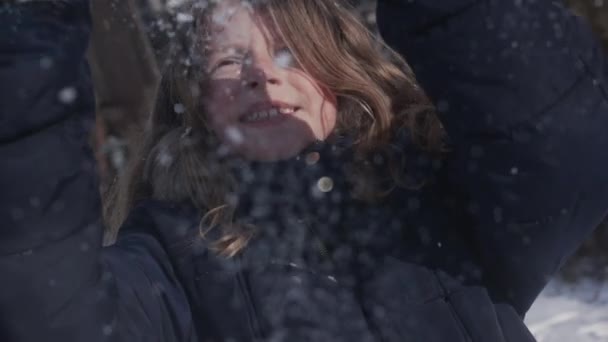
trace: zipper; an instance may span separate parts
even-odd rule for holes
[[[473,342],[471,335],[466,328],[459,315],[456,309],[453,305],[449,298],[449,293],[445,287],[440,277],[434,269],[432,273],[437,281],[442,293],[443,302],[444,301],[448,307],[451,314],[454,320],[458,326],[463,337],[467,342]]]
[[[242,266],[241,257],[237,257],[238,259],[239,266],[238,270],[236,274],[237,283],[244,301],[247,313],[247,319],[250,330],[253,337],[254,341],[263,341],[263,335],[261,325],[258,318],[259,316],[254,302],[251,293],[250,289],[249,284],[243,273],[244,272]]]
[[[322,240],[318,235],[319,234],[315,234],[314,241],[316,242],[315,246],[323,258],[324,257],[327,261],[331,261],[331,257],[330,256],[327,248],[325,244]]]
[[[284,261],[276,259],[269,261],[269,265],[274,265],[279,267],[288,268],[294,269],[298,271],[307,273],[312,276],[320,278],[328,281],[334,285],[340,284],[338,280],[334,275],[324,273],[320,273],[311,268],[301,266],[293,262]]]
[[[332,260],[327,247],[323,240],[321,239],[320,234],[315,228],[313,224],[315,221],[311,222],[306,220],[302,222],[308,229],[311,233],[313,237],[313,248],[318,251],[321,256],[325,258],[328,262],[332,263]]]
[[[250,289],[249,283],[245,276],[242,259],[242,255],[239,255],[237,260],[238,266],[236,276],[237,283],[246,307],[248,324],[254,341],[263,341],[264,337],[262,325],[259,319],[259,314],[253,299]],[[313,235],[313,248],[324,258],[329,262],[332,263],[328,248],[312,225],[311,225],[306,222],[305,225]],[[300,266],[291,262],[282,262],[278,260],[272,260],[269,264],[279,265],[293,268],[319,276],[328,280],[336,285],[339,283],[336,277],[332,275],[326,275],[320,274],[312,269],[300,267]]]

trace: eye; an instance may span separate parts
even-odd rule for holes
[[[221,68],[230,66],[237,65],[241,64],[241,60],[238,58],[226,58],[217,62],[213,69],[216,70]]]
[[[211,75],[215,75],[217,76],[222,75],[222,77],[230,75],[239,71],[243,63],[243,59],[239,56],[228,56],[230,57],[225,57],[211,64],[211,67],[208,72]]]

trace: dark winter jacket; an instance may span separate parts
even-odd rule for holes
[[[371,206],[344,196],[339,164],[349,157],[348,150],[326,145],[313,146],[304,153],[319,152],[322,159],[312,165],[301,158],[268,166],[250,165],[255,176],[274,175],[264,185],[290,186],[288,196],[274,197],[272,192],[253,193],[239,210],[271,229],[256,236],[242,254],[227,260],[209,251],[207,240],[198,239],[200,213],[187,204],[145,200],[132,211],[113,247],[101,248],[100,206],[94,160],[86,142],[93,118],[93,95],[84,56],[89,36],[89,17],[85,0],[0,4],[0,272],[0,341],[246,341],[275,339],[293,341],[534,341],[521,319],[550,276],[605,215],[608,204],[608,159],[604,158],[608,143],[608,105],[605,62],[588,28],[559,5],[545,1],[408,1],[379,1],[378,24],[385,40],[407,57],[423,86],[436,103],[453,146],[444,160],[434,160],[422,154],[412,154],[413,165],[433,175],[422,190],[397,190],[384,202]],[[334,179],[333,190],[325,192],[315,190],[320,176]]]

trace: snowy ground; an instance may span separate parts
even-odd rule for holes
[[[556,280],[549,284],[528,313],[526,319],[528,326],[539,342],[589,342],[608,341],[608,283],[599,283],[591,281],[581,281],[576,284],[567,284]]]

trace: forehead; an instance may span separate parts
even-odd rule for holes
[[[248,46],[253,43],[255,35],[261,35],[267,43],[277,40],[276,30],[271,29],[266,16],[259,10],[254,10],[252,6],[244,2],[231,0],[222,2],[215,7],[208,18],[208,39],[212,49],[216,49],[226,45],[231,45]]]

